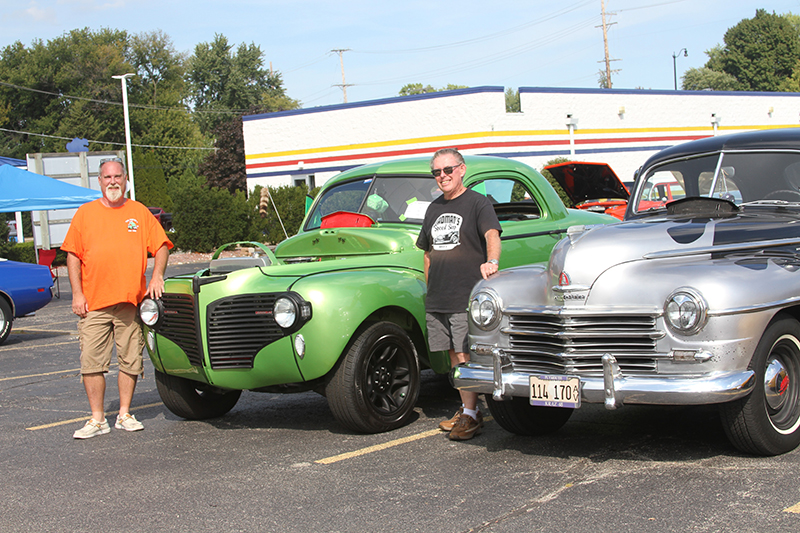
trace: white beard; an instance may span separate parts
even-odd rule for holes
[[[111,203],[115,203],[119,201],[122,196],[122,191],[121,187],[107,187],[106,191],[106,195],[108,199]]]

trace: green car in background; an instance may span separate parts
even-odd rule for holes
[[[206,270],[167,279],[165,292],[160,300],[144,300],[139,309],[146,327],[147,350],[154,365],[158,391],[167,409],[188,420],[222,416],[233,408],[243,390],[262,392],[294,392],[312,390],[325,394],[335,419],[350,430],[372,433],[394,429],[408,422],[419,393],[421,367],[445,374],[451,369],[447,353],[427,350],[424,301],[426,292],[422,251],[414,245],[428,204],[440,194],[426,157],[365,165],[339,174],[324,185],[306,216],[298,234],[278,245],[273,254],[266,246],[249,243],[258,250],[252,257],[218,259],[219,250]],[[503,227],[501,269],[548,260],[551,250],[571,226],[613,223],[614,217],[567,209],[546,179],[530,167],[509,159],[477,156],[466,157],[465,185],[491,198]]]

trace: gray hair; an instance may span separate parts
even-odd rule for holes
[[[126,167],[124,162],[121,158],[117,157],[113,157],[109,158],[105,158],[100,160],[99,165],[99,173],[101,173],[103,165],[107,163],[115,162],[120,164],[123,172],[123,174],[127,176],[127,172]]]
[[[458,165],[464,164],[464,158],[457,149],[453,148],[444,148],[436,151],[431,158],[430,163],[431,169],[433,166],[434,160],[440,156],[447,155],[451,155],[455,157]]]

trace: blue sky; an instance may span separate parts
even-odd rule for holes
[[[225,35],[232,44],[255,43],[264,51],[266,65],[281,72],[288,95],[308,107],[342,103],[340,56],[330,50],[348,49],[343,56],[349,102],[396,96],[404,84],[520,87],[596,87],[604,55],[600,0],[505,0],[496,4],[484,0],[440,1],[436,0],[372,1],[260,0],[195,1],[173,0],[0,0],[1,47],[20,41],[27,46],[37,38],[46,42],[75,28],[114,28],[136,33],[162,30],[171,38],[177,51],[191,53],[197,43],[212,41],[216,32]],[[771,12],[800,14],[800,0],[606,0],[610,58],[614,59],[612,79],[613,88],[673,89],[673,61],[677,65],[678,77],[688,68],[702,66],[708,58],[703,51],[722,43],[725,31],[760,8]],[[685,47],[689,56],[672,57]]]

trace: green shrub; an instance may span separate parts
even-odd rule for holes
[[[178,236],[177,244],[183,251],[210,252],[220,245],[230,242],[243,240],[247,237],[250,217],[246,198],[242,191],[232,195],[228,190],[215,187],[210,188],[205,186],[203,178],[188,173],[170,182],[171,195],[174,204],[173,225]]]
[[[0,256],[13,261],[32,263],[36,264],[36,259],[34,249],[34,242],[16,243],[12,243],[4,242],[0,244]]]
[[[308,190],[305,184],[295,186],[269,187],[271,200],[266,207],[266,216],[262,218],[259,213],[259,209],[262,187],[257,185],[248,199],[248,204],[251,221],[249,233],[249,240],[254,240],[271,244],[277,244],[286,238],[295,235],[299,230],[305,214],[305,200]],[[276,213],[276,206],[281,218]]]

